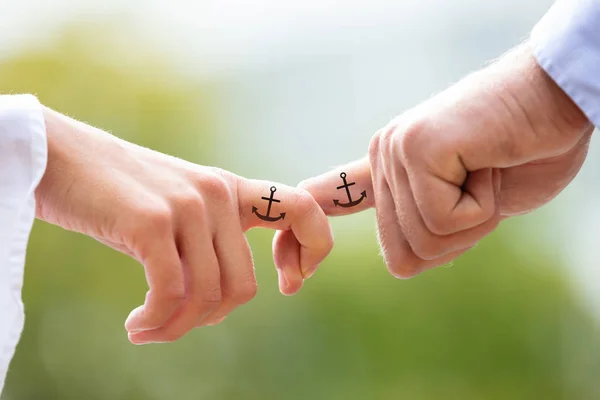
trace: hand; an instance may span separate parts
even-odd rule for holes
[[[304,182],[300,186],[310,191],[328,215],[341,215],[356,212],[375,205],[381,246],[389,272],[400,278],[411,277],[424,270],[447,263],[473,246],[496,227],[502,219],[534,210],[551,200],[575,177],[585,158],[593,128],[579,109],[536,63],[526,44],[494,64],[468,77],[449,89],[392,121],[375,135],[371,142],[368,159],[358,161]],[[358,205],[348,208],[336,206],[331,200],[346,195],[335,188],[341,184],[340,174],[343,170],[349,180],[357,183],[349,188],[355,191],[355,198],[365,189],[367,197]]]
[[[48,135],[49,155],[48,168],[36,192],[38,218],[70,230],[86,234],[134,258],[144,265],[149,288],[144,305],[133,311],[125,324],[132,343],[166,342],[178,339],[194,327],[218,323],[238,306],[247,302],[255,295],[257,289],[251,252],[243,232],[258,226],[286,231],[285,239],[274,254],[280,277],[280,289],[285,294],[295,294],[332,248],[333,240],[327,218],[315,201],[306,191],[277,184],[274,196],[280,202],[273,202],[269,216],[281,218],[274,221],[265,221],[257,216],[266,214],[268,202],[260,198],[270,196],[272,183],[245,179],[220,169],[199,166],[128,143],[101,131],[46,109],[45,114]]]

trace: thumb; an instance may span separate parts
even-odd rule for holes
[[[298,186],[303,189],[307,190],[315,199],[327,215],[332,216],[337,216],[351,214],[359,212],[374,206],[374,197],[369,160],[365,158],[358,160],[332,170],[319,176],[302,181]]]

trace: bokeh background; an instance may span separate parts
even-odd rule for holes
[[[409,281],[397,281],[388,274],[378,253],[373,212],[332,220],[337,243],[332,254],[297,297],[280,296],[270,251],[271,230],[250,231],[260,294],[218,326],[196,330],[175,344],[136,347],[129,344],[122,324],[131,309],[142,303],[146,287],[140,265],[88,238],[36,221],[29,248],[24,289],[27,323],[7,381],[2,400],[141,399],[264,399],[417,399],[600,399],[600,360],[598,239],[600,218],[600,155],[595,142],[588,160],[575,182],[551,204],[532,214],[504,222],[496,232],[450,266],[431,271]],[[280,181],[289,185],[365,154],[371,135],[390,119],[520,43],[551,4],[552,0],[254,0],[103,0],[1,0],[0,5],[0,93],[36,93],[43,103],[134,142],[199,163],[218,166],[248,177]]]

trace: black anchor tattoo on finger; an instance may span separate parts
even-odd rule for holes
[[[287,214],[285,212],[281,213],[278,217],[274,217],[270,216],[271,208],[273,202],[278,203],[282,202],[279,200],[274,198],[274,194],[277,190],[275,186],[270,187],[270,197],[262,197],[260,198],[269,202],[267,209],[266,215],[263,215],[258,212],[258,208],[255,206],[252,207],[252,213],[262,220],[270,222],[274,222],[279,220],[283,220]]]
[[[346,179],[347,175],[344,171],[340,175],[344,183],[343,185],[337,187],[337,189],[345,189],[348,199],[348,203],[342,203],[338,200],[334,198],[333,202],[335,206],[345,207],[346,208],[355,206],[359,204],[367,197],[366,190],[361,192],[361,197],[356,200],[352,200],[352,196],[350,190],[350,186],[355,185],[355,182],[348,183]]]

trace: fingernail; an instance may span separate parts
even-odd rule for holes
[[[128,338],[131,344],[132,343],[133,345],[140,346],[145,345],[150,343],[152,342],[140,340],[136,338],[135,339],[134,333],[129,332],[131,333],[128,334]]]
[[[135,334],[147,331],[152,330],[152,328],[145,327],[143,326],[139,326],[142,324],[131,324],[128,327],[126,323],[125,330],[130,334]]]
[[[283,270],[278,270],[278,272],[279,282],[280,286],[285,286],[286,288],[289,284],[286,275]]]
[[[278,273],[279,273],[279,284],[280,292],[285,295],[289,289],[290,285],[286,275],[281,269]]]
[[[318,264],[311,267],[307,267],[303,268],[302,273],[304,279],[308,279],[312,277],[316,271],[319,265]]]
[[[224,321],[226,318],[227,317],[222,317],[216,320],[205,324],[207,326],[212,326],[217,325]]]

